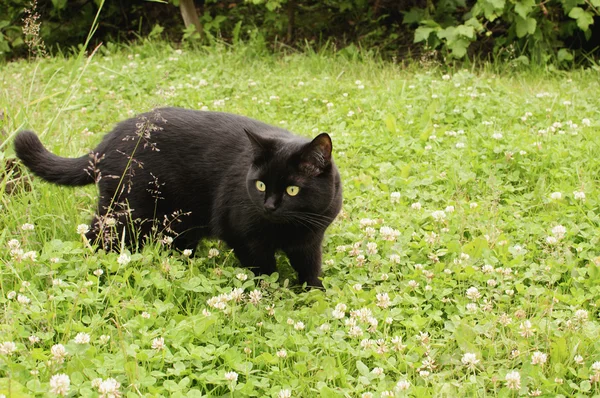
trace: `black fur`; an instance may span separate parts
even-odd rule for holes
[[[119,237],[125,228],[127,241],[130,245],[143,244],[143,239],[160,229],[174,237],[174,244],[178,249],[195,248],[201,238],[214,236],[224,241],[232,248],[243,266],[257,268],[260,273],[272,273],[275,269],[275,252],[281,250],[286,253],[301,282],[320,287],[321,248],[324,232],[340,211],[342,200],[342,188],[339,174],[331,158],[331,138],[325,133],[311,141],[284,130],[249,118],[225,113],[193,111],[175,108],[162,108],[119,123],[89,155],[74,159],[61,158],[47,151],[34,133],[27,131],[19,133],[15,140],[15,150],[19,158],[37,175],[51,182],[66,185],[82,185],[97,182],[100,193],[98,211],[87,237],[92,241],[101,240],[106,246],[106,231],[110,229]],[[287,195],[286,188],[292,184],[301,188],[296,196]],[[266,189],[263,193],[255,187],[257,179],[265,183]],[[108,217],[117,219],[116,227],[107,228]]]

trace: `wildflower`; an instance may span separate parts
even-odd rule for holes
[[[529,320],[525,320],[524,322],[520,324],[521,333],[520,331],[520,333],[522,337],[530,337],[534,335],[535,329],[532,329],[532,325],[530,321]]]
[[[401,196],[400,192],[392,192],[390,196],[390,199],[392,203],[396,203],[400,201]]]
[[[392,347],[393,350],[396,351],[403,351],[407,346],[402,343],[402,337],[398,336],[394,336],[391,341],[393,346]]]
[[[600,362],[598,361],[595,362],[591,365],[591,369],[595,371],[596,372],[600,372]]]
[[[493,140],[494,139],[499,140],[503,138],[503,137],[502,133],[498,132],[497,132],[492,135]]]
[[[384,374],[384,369],[380,367],[376,367],[372,369],[371,373],[377,376],[385,375]]]
[[[280,358],[286,358],[287,356],[287,352],[286,350],[282,348],[281,350],[280,348],[280,350],[276,352],[276,355]]]
[[[377,300],[377,304],[376,305],[381,308],[388,308],[390,304],[390,299],[388,293],[378,293],[376,296]]]
[[[7,293],[7,298],[10,300],[14,299],[17,295],[18,294],[14,291],[9,291],[11,292]]]
[[[521,380],[521,379],[520,375],[518,371],[514,371],[509,373],[505,376],[506,384],[507,388],[515,390],[519,390],[521,386],[520,384]]]
[[[364,255],[360,255],[356,256],[356,266],[358,267],[363,267],[366,260],[366,259]]]
[[[461,359],[461,361],[465,366],[471,370],[473,370],[477,367],[475,366],[481,361],[477,359],[476,354],[472,353],[465,353]]]
[[[401,260],[401,259],[400,255],[396,254],[391,254],[389,258],[393,263],[399,264]]]
[[[217,257],[219,254],[219,250],[215,248],[211,248],[208,253],[208,258],[210,258]]]
[[[547,238],[546,236],[546,243],[550,245],[555,245],[558,241],[556,237],[552,236],[548,236]]]
[[[262,294],[260,290],[255,289],[249,293],[249,301],[253,304],[257,305],[260,301],[262,298]]]
[[[487,285],[491,287],[495,287],[497,285],[497,281],[493,279],[490,279],[486,281]]]
[[[89,233],[89,226],[86,224],[81,224],[77,226],[77,234],[81,235],[85,235],[88,231]]]
[[[584,126],[588,127],[592,124],[591,123],[590,119],[586,118],[583,118],[581,124]]]
[[[110,340],[110,336],[108,335],[101,335],[99,338],[100,345],[101,344],[106,344]]]
[[[411,204],[411,208],[414,210],[421,210],[422,206],[420,202],[416,202]]]
[[[504,326],[508,326],[511,322],[512,324],[512,320],[506,313],[502,313],[499,318],[499,322]]]
[[[539,351],[537,351],[533,353],[531,359],[531,364],[534,365],[542,365],[546,363],[547,359],[547,354],[545,354]]]
[[[86,333],[81,332],[77,334],[74,340],[75,343],[78,344],[88,344],[90,341],[90,335]]]
[[[7,342],[0,343],[0,354],[9,356],[16,352],[17,348],[15,343],[10,341],[5,341]]]
[[[562,193],[560,192],[554,192],[550,194],[550,198],[553,200],[560,200],[562,197]]]
[[[121,385],[115,378],[109,378],[100,382],[97,388],[101,398],[117,398],[121,396],[119,389]]]
[[[471,202],[469,205],[470,208],[473,209],[477,208],[478,207],[478,203],[474,202]]]
[[[298,330],[302,330],[305,329],[305,324],[303,322],[299,321],[294,324],[294,329]]]
[[[564,226],[560,225],[556,225],[556,226],[552,228],[552,232],[554,236],[558,239],[562,239],[566,233],[566,229]]]
[[[439,222],[443,221],[446,217],[446,213],[443,211],[439,210],[438,211],[434,211],[431,215],[434,220]]]
[[[430,374],[430,372],[426,370],[421,370],[419,373],[420,376],[424,378],[428,377]]]
[[[143,311],[141,315],[142,317],[142,318],[146,319],[150,319],[151,316],[150,313],[149,313],[145,311],[144,312]]]
[[[169,246],[170,245],[173,243],[173,238],[169,236],[164,236],[162,240],[162,243]]]
[[[165,347],[164,337],[158,337],[154,339],[153,339],[151,347],[156,350],[159,351],[163,350]]]
[[[368,244],[367,242],[367,253],[371,255],[377,254],[377,243],[373,242],[369,242]]]
[[[93,273],[96,277],[100,277],[103,273],[103,270],[99,268],[99,269],[94,270]]]
[[[22,225],[21,228],[23,231],[33,231],[34,229],[34,225],[29,223],[26,223]]]
[[[247,280],[248,277],[247,274],[243,273],[238,273],[236,276],[237,279],[241,281],[243,281]]]
[[[409,280],[408,285],[410,287],[414,289],[415,288],[419,286],[419,283],[414,280]]]
[[[40,342],[40,338],[34,335],[32,335],[28,337],[28,339],[31,344],[35,344],[39,342]]]
[[[405,380],[399,380],[394,388],[398,391],[405,391],[409,389],[411,384],[410,383],[409,381]]]
[[[352,286],[352,288],[356,291],[358,291],[362,290],[362,285],[359,283],[357,283]]]
[[[70,379],[68,375],[64,374],[57,374],[52,376],[49,383],[50,387],[50,392],[54,394],[64,396],[68,394],[70,387]]]
[[[574,362],[578,364],[578,365],[582,365],[584,362],[584,358],[580,355],[579,354],[574,356]]]
[[[573,194],[574,198],[578,200],[585,200],[586,197],[585,192],[581,191],[574,191]]]
[[[68,354],[65,348],[62,344],[56,344],[51,347],[51,353],[55,362],[60,363],[64,362],[64,360],[67,354]]]
[[[359,326],[355,325],[351,326],[350,327],[348,333],[349,336],[352,337],[357,338],[355,337],[360,337],[363,335],[363,331],[362,330]]]
[[[465,144],[462,142],[460,142],[455,145],[455,146],[457,149],[461,149],[465,147]]]
[[[124,266],[128,264],[131,260],[131,258],[127,253],[124,253],[120,254],[117,260],[117,261],[119,265]]]
[[[455,207],[451,205],[450,205],[445,208],[445,212],[450,213],[454,212],[455,211]]]
[[[30,303],[32,301],[26,296],[18,293],[17,300],[20,304],[24,304],[25,305]]]
[[[481,294],[476,287],[471,287],[466,291],[466,295],[470,300],[474,301],[480,298],[481,296]]]
[[[278,394],[278,398],[291,398],[292,395],[291,390],[287,389],[282,389]]]
[[[532,390],[529,394],[529,396],[538,396],[542,395],[542,391],[538,389],[534,390]]]
[[[467,306],[466,307],[467,311],[472,312],[476,312],[478,308],[477,304],[475,303],[469,303],[465,305]]]
[[[190,257],[192,254],[192,250],[190,249],[186,249],[183,251],[183,255],[186,257]]]
[[[361,394],[361,398],[372,398],[374,397],[373,393],[369,392],[364,392],[366,393]]]
[[[576,321],[583,323],[587,321],[588,319],[588,311],[582,309],[578,309],[580,310],[575,311],[574,316]]]
[[[238,375],[236,372],[233,371],[225,373],[224,377],[225,379],[226,380],[230,382],[236,382],[238,379]]]

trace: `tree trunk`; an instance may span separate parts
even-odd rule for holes
[[[200,35],[201,38],[203,35],[203,30],[193,0],[180,0],[179,3],[181,12],[184,22],[186,29],[190,26],[194,26],[196,30]]]
[[[291,43],[293,39],[295,20],[295,4],[294,0],[289,0],[287,10],[288,18],[287,35],[286,39],[288,44],[292,44]]]

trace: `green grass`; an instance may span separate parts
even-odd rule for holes
[[[514,396],[540,393],[546,396],[590,396],[599,394],[600,362],[600,220],[599,211],[600,81],[596,71],[493,73],[491,68],[474,71],[412,65],[407,69],[366,59],[352,61],[341,56],[321,54],[258,56],[248,47],[178,52],[165,45],[151,43],[143,47],[101,49],[92,59],[58,58],[6,64],[0,69],[1,157],[12,158],[12,136],[23,127],[36,130],[50,150],[65,156],[79,156],[96,145],[115,123],[134,114],[165,105],[240,113],[311,137],[324,130],[333,137],[335,157],[344,181],[344,211],[328,231],[324,249],[324,291],[305,292],[294,285],[295,277],[285,258],[278,259],[280,274],[260,279],[240,267],[231,252],[220,242],[204,242],[191,259],[157,244],[131,256],[129,264],[118,263],[119,253],[89,252],[76,231],[78,225],[89,221],[95,206],[96,188],[73,189],[50,185],[35,178],[25,179],[11,195],[3,191],[14,175],[2,176],[0,203],[0,341],[16,343],[15,353],[7,343],[0,346],[0,393],[17,397],[49,395],[52,375],[69,375],[71,396],[98,396],[92,380],[115,378],[126,396],[248,396],[293,397],[468,396]],[[230,293],[234,287],[244,289],[243,300],[227,302],[224,311],[208,306],[209,298]],[[35,251],[36,260],[23,259],[8,246],[14,238],[24,252]],[[55,360],[50,348],[62,343],[68,353],[63,362]],[[384,240],[383,226],[398,230],[395,240]],[[519,372],[520,386],[505,381],[510,372]],[[90,343],[76,344],[77,333],[88,333]],[[258,288],[263,298],[252,304],[250,293]],[[226,381],[227,372],[237,372],[237,381]],[[408,390],[397,388],[398,381],[409,381]],[[30,299],[28,305],[17,301],[18,294]],[[210,248],[217,248],[220,254],[209,258]],[[574,192],[583,192],[586,200],[576,199]],[[21,229],[28,222],[35,227],[30,231]]]

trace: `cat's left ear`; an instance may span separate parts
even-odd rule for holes
[[[330,136],[326,133],[321,133],[303,148],[301,153],[300,170],[311,176],[316,176],[322,173],[325,169],[329,167],[331,163],[332,143]]]
[[[244,132],[245,132],[250,142],[253,149],[254,154],[257,155],[263,153],[269,149],[269,143],[264,139],[256,134],[245,128],[244,127]]]

